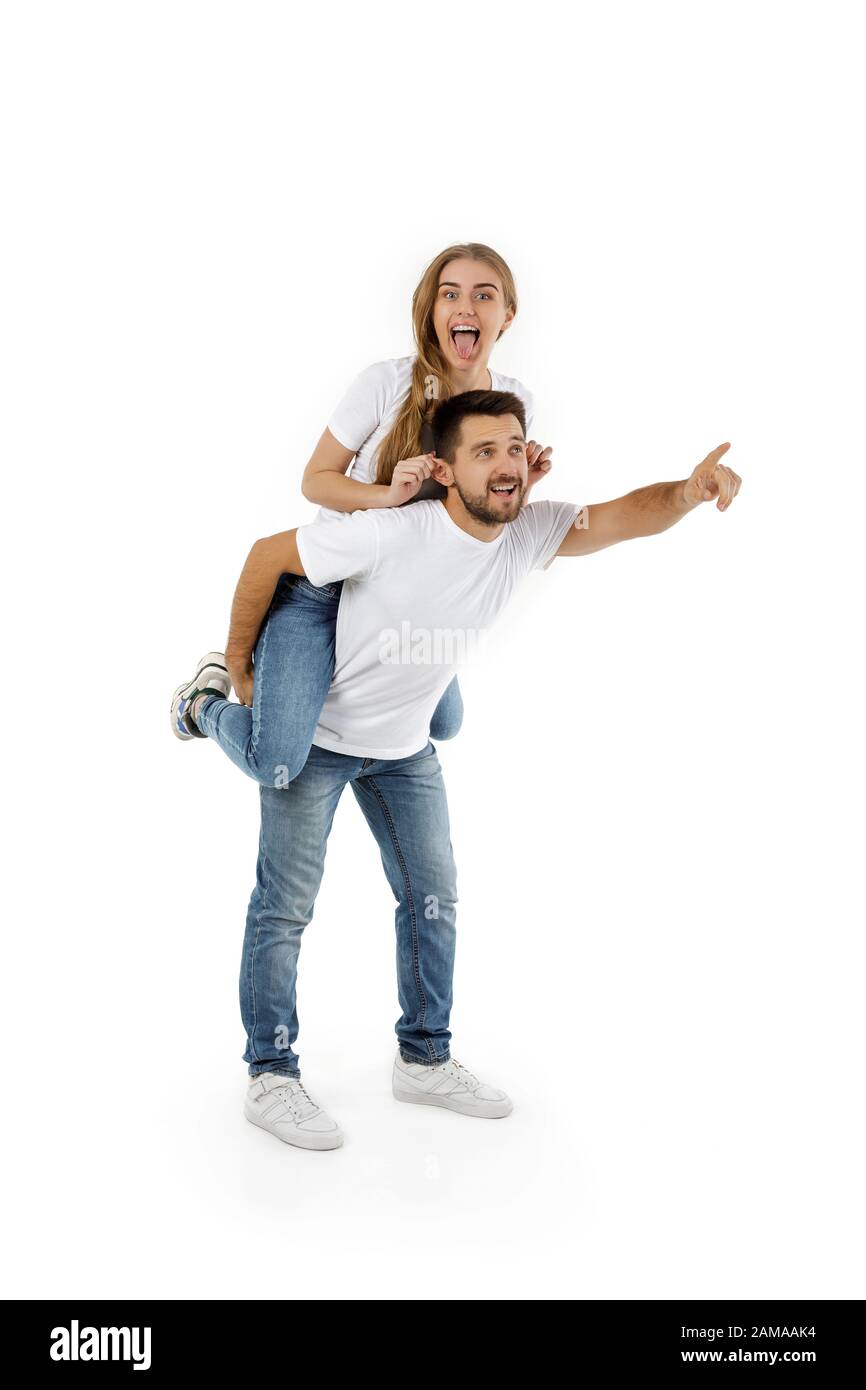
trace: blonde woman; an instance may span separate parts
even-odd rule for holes
[[[342,515],[362,509],[399,506],[446,492],[431,477],[429,419],[439,401],[475,389],[515,392],[524,404],[529,436],[533,413],[533,396],[519,380],[499,374],[488,364],[493,348],[515,320],[518,296],[509,266],[497,252],[479,242],[449,246],[429,263],[412,297],[415,354],[372,364],[358,375],[334,411],[307,465],[301,487],[306,498],[321,505],[319,516],[339,523]],[[175,691],[171,708],[172,730],[179,739],[211,737],[242,770],[263,785],[287,785],[304,767],[333,674],[341,582],[317,587],[301,576],[282,575],[259,633],[247,631],[235,597],[227,652],[207,652],[193,677]],[[436,741],[454,737],[462,721],[462,701],[456,677],[443,694],[431,720],[430,737]],[[550,469],[550,449],[527,440],[528,490]],[[232,685],[241,703],[227,700]]]

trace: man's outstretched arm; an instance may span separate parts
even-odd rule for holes
[[[262,622],[266,614],[280,576],[285,572],[303,576],[305,571],[301,561],[296,540],[297,528],[255,541],[249,553],[236,588],[233,600],[225,655],[227,668],[238,698],[244,704],[252,704],[253,675],[252,655]]]
[[[725,442],[712,451],[695,469],[688,479],[650,485],[613,500],[584,507],[557,550],[557,556],[575,556],[588,554],[624,540],[657,534],[669,528],[702,502],[716,498],[719,512],[727,509],[739,490],[742,479],[719,460],[731,445]]]

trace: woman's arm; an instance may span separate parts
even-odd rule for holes
[[[390,485],[361,482],[344,476],[354,453],[341,444],[326,427],[306,468],[302,481],[302,492],[307,499],[323,506],[346,512],[400,506],[414,497],[430,475],[432,455],[421,455],[397,463]]]
[[[310,501],[325,507],[348,512],[356,510],[394,505],[388,499],[391,490],[386,485],[356,481],[344,475],[356,453],[342,445],[326,426],[306,467],[302,481],[302,494]]]

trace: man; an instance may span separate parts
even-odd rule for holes
[[[508,1095],[478,1078],[452,1056],[449,1025],[456,932],[456,876],[442,773],[428,734],[430,718],[464,648],[485,632],[523,577],[561,557],[585,555],[623,540],[661,532],[712,496],[725,511],[741,486],[739,477],[718,461],[729,445],[716,448],[687,480],[653,485],[597,506],[544,501],[522,506],[528,477],[523,403],[512,393],[475,390],[442,402],[434,415],[435,477],[448,490],[445,500],[425,500],[389,510],[365,510],[314,523],[255,542],[235,593],[226,661],[229,671],[246,669],[263,618],[282,574],[305,576],[317,587],[342,581],[334,674],[305,768],[289,785],[260,786],[262,826],[256,885],[249,905],[241,969],[241,1001],[249,1076],[245,1115],[286,1142],[316,1149],[342,1144],[342,1131],[305,1088],[293,1044],[297,1038],[296,977],[302,931],[313,915],[333,813],[348,783],[376,838],[395,898],[399,1018],[391,1091],[401,1101],[438,1105],[475,1117],[503,1117],[513,1109]],[[196,704],[196,718],[213,737],[217,730],[220,693]]]

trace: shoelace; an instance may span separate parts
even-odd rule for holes
[[[273,1087],[268,1094],[282,1093],[280,1097],[292,1113],[293,1118],[298,1121],[309,1118],[318,1112],[320,1108],[312,1099],[301,1081],[293,1079],[282,1086]],[[303,1100],[297,1093],[302,1092]]]
[[[474,1090],[481,1085],[480,1079],[454,1058],[450,1058],[451,1062],[462,1074],[460,1078],[469,1088]]]

